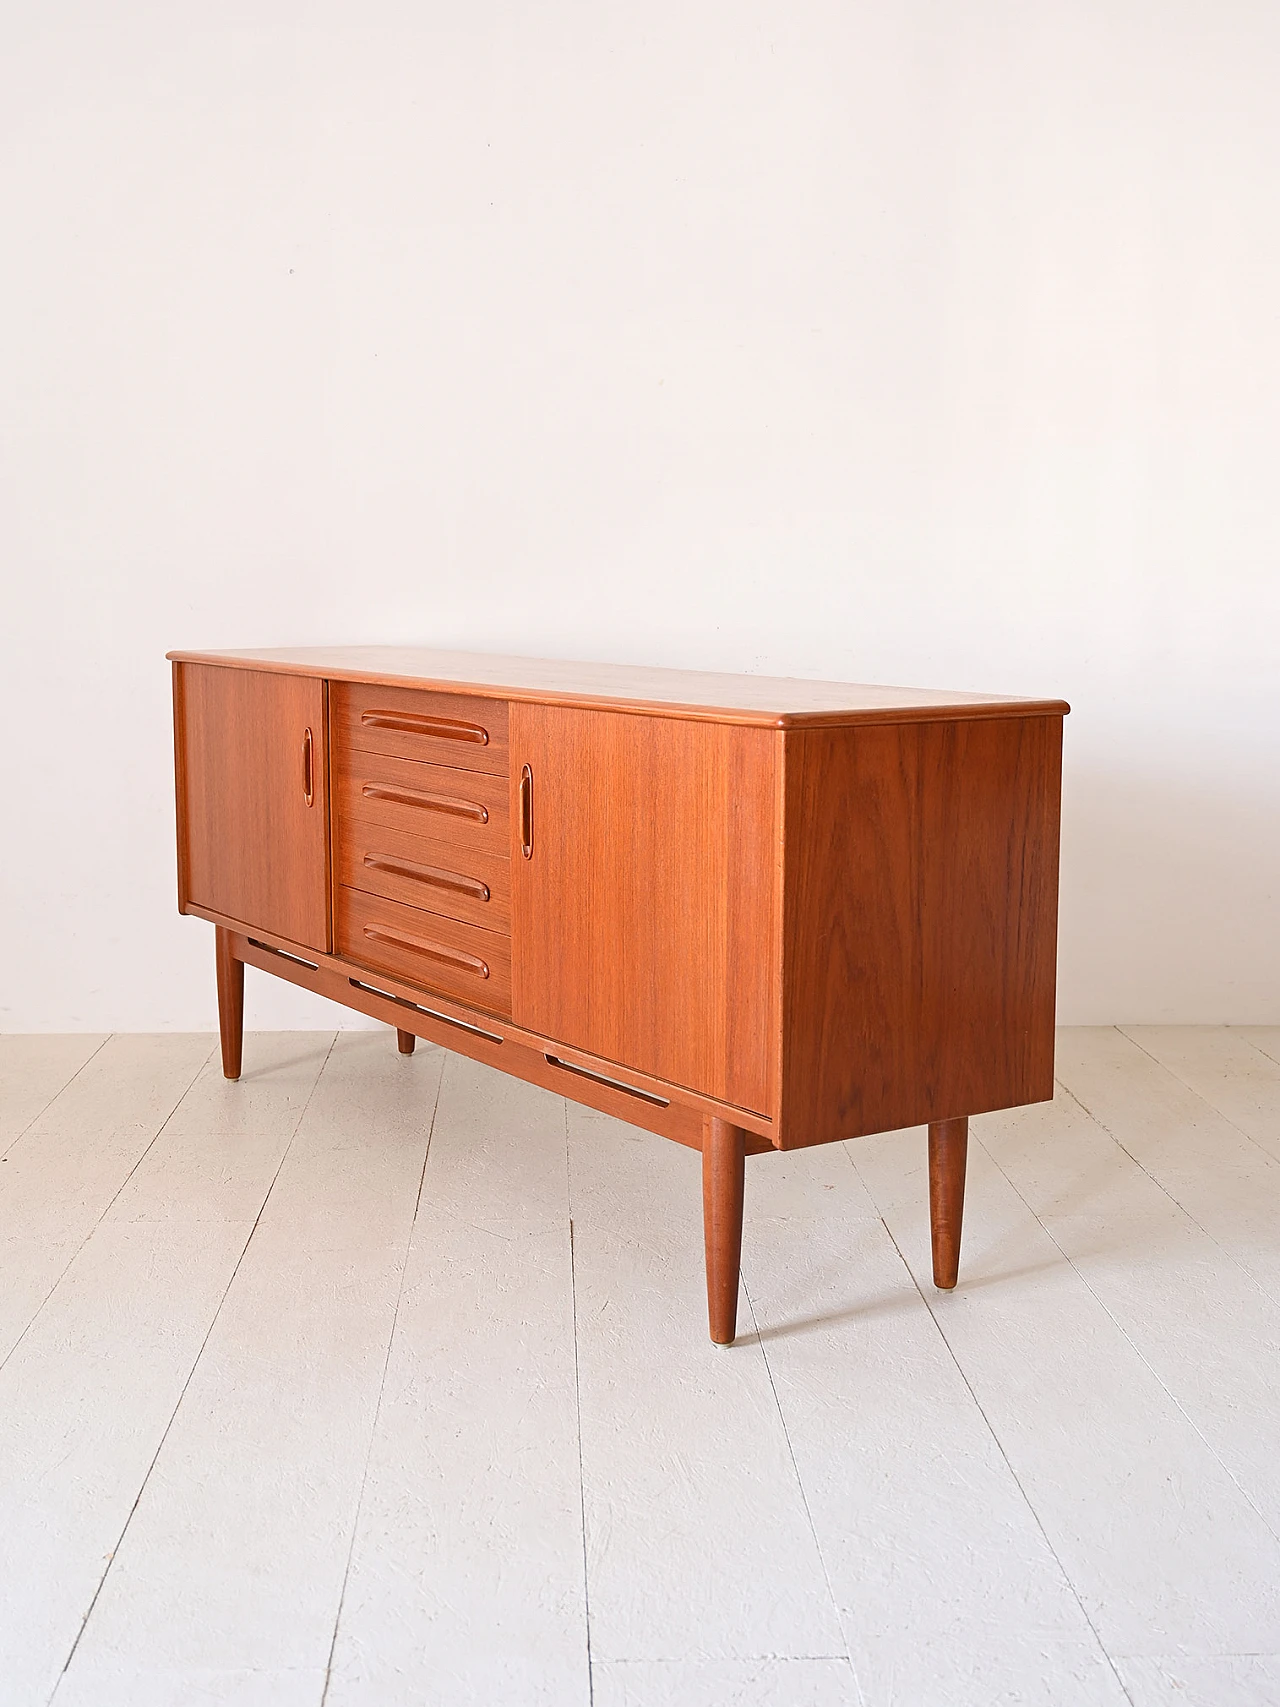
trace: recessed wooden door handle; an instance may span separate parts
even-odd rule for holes
[[[487,964],[480,958],[455,949],[385,927],[365,925],[362,932],[367,938],[411,950],[476,973],[486,979],[491,975]]]
[[[551,1054],[544,1054],[544,1059],[550,1066],[595,1082],[662,1108],[670,1107],[669,1100],[606,1075],[563,1060]]]
[[[521,849],[524,858],[531,859],[533,850],[533,778],[530,765],[525,764],[522,770],[520,793]]]
[[[363,784],[362,797],[427,808],[473,819],[481,823],[487,823],[489,819],[487,808],[481,804],[454,797],[386,785]]]
[[[486,903],[492,898],[489,886],[480,880],[439,868],[435,868],[377,853],[364,853],[363,862],[365,867],[470,895]]]
[[[314,804],[313,751],[313,740],[311,728],[307,727],[304,732],[303,743],[303,786],[305,805],[310,808]]]
[[[437,718],[411,713],[370,709],[361,714],[362,725],[486,745],[489,739],[487,730],[482,726],[455,720]]]

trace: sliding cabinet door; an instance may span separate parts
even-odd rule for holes
[[[752,1111],[769,1111],[774,1050],[778,914],[776,767],[779,736],[774,730],[665,717],[516,703],[511,706],[513,1015],[516,1022],[553,1040]]]
[[[324,682],[319,679],[232,668],[178,663],[174,675],[180,886],[180,904],[200,906],[322,952],[330,945],[327,812],[328,774]]]

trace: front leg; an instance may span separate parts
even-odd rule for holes
[[[741,1128],[718,1118],[709,1118],[704,1128],[702,1154],[705,1254],[710,1336],[714,1344],[731,1345],[735,1337],[738,1298],[744,1197],[745,1135]]]
[[[968,1118],[963,1117],[932,1123],[929,1127],[929,1184],[933,1277],[935,1286],[946,1291],[957,1285],[962,1224],[967,1154]]]
[[[243,1031],[244,964],[235,957],[232,946],[232,932],[216,925],[216,975],[223,1074],[228,1080],[238,1080],[241,1074]]]

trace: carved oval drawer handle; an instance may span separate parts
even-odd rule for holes
[[[361,725],[479,744],[489,744],[488,731],[482,726],[459,721],[409,713],[371,709],[362,713]]]
[[[364,937],[398,947],[406,948],[479,975],[487,979],[490,975],[489,967],[482,959],[442,945],[404,933],[397,932],[386,927],[364,925],[363,930]]]
[[[363,857],[364,867],[470,895],[483,902],[491,900],[491,888],[480,880],[439,868],[435,868],[377,853],[365,853]]]
[[[489,811],[482,804],[444,795],[438,795],[406,788],[389,787],[385,785],[363,784],[362,797],[421,807],[470,818],[481,823],[489,822]]]

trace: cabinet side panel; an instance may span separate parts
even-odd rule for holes
[[[1052,1096],[1062,718],[1038,717],[794,731],[787,735],[785,830],[783,1147],[794,1147],[1044,1100]]]
[[[769,730],[520,703],[511,709],[513,1012],[518,1024],[581,1050],[742,1108],[771,1115],[772,1018],[776,1005],[772,964],[776,829],[773,733]],[[532,776],[532,858],[520,853],[521,779],[526,765]]]
[[[185,849],[186,893],[181,899],[324,952],[330,945],[328,891],[328,772],[324,682],[318,679],[185,664],[175,713],[178,720],[180,848]],[[310,735],[310,804],[306,790],[307,731]]]

